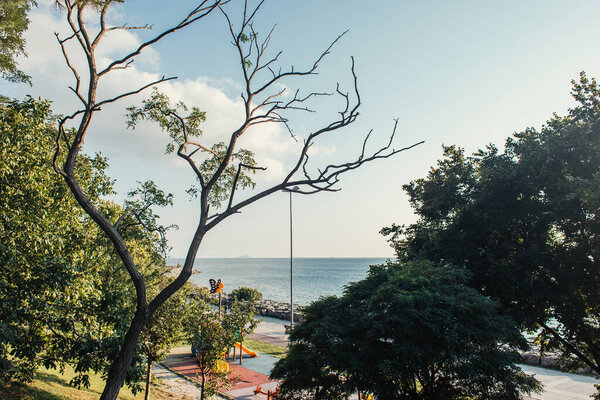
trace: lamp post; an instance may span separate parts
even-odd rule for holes
[[[299,190],[299,186],[295,186],[291,189],[285,189],[283,190],[289,192],[289,206],[290,228],[290,330],[293,328],[294,320],[293,290],[293,234],[292,203],[292,192]]]

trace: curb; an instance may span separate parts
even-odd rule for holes
[[[174,369],[167,365],[161,362],[159,362],[160,365],[176,375],[189,382],[192,383],[198,387],[201,387],[201,384],[197,381],[187,376],[180,373]],[[223,392],[217,391],[217,395],[221,397],[222,398],[229,400],[236,400],[236,398]]]

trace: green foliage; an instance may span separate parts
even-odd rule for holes
[[[140,343],[147,361],[155,362],[160,361],[166,356],[174,345],[184,339],[185,335],[185,320],[188,309],[188,294],[186,290],[181,290],[175,295],[170,297],[154,314],[152,318],[145,326],[140,339]]]
[[[128,108],[128,127],[132,129],[136,128],[138,122],[142,120],[148,120],[156,122],[162,130],[168,134],[171,140],[166,149],[167,153],[171,153],[188,138],[198,137],[203,133],[200,129],[200,124],[206,120],[206,113],[193,106],[191,112],[185,117],[180,117],[179,113],[188,112],[188,108],[183,102],[179,102],[174,106],[171,105],[168,97],[154,88],[151,97],[143,102],[143,106],[139,108],[132,106]]]
[[[465,285],[467,278],[465,271],[455,267],[421,262],[372,266],[366,279],[349,285],[342,296],[325,298],[311,304],[304,312],[305,320],[294,329],[290,336],[291,343],[287,357],[277,363],[272,372],[272,377],[284,380],[281,386],[285,398],[294,399],[310,393],[316,399],[343,399],[356,391],[373,393],[377,399],[520,399],[520,392],[529,392],[540,387],[536,380],[521,372],[515,364],[520,358],[514,348],[526,348],[526,343],[511,319],[498,313],[496,304]]]
[[[204,313],[196,316],[197,322],[194,328],[194,337],[192,343],[195,350],[201,377],[201,399],[215,395],[218,388],[230,385],[229,372],[220,369],[220,364],[224,362],[225,353],[232,344],[231,340],[232,336],[223,326],[217,314],[213,313]]]
[[[235,301],[231,305],[229,312],[223,316],[222,324],[225,331],[231,335],[230,344],[231,345],[238,341],[242,341],[244,336],[253,332],[260,321],[255,317],[255,311],[254,304],[249,302]]]
[[[25,56],[25,42],[23,35],[27,29],[29,22],[27,15],[32,6],[36,6],[36,1],[30,0],[3,0],[0,4],[0,76],[5,79],[14,82],[22,82],[31,83],[31,78],[17,68],[16,58],[19,56]]]
[[[64,182],[51,168],[57,122],[50,111],[49,102],[29,98],[22,102],[8,100],[0,104],[0,380],[29,381],[39,366],[62,369],[71,364],[76,372],[71,384],[88,386],[90,371],[105,373],[118,352],[135,308],[133,288],[112,245],[74,200]],[[91,200],[114,222],[127,213],[123,208],[101,197],[112,193],[112,180],[106,176],[107,160],[99,155],[92,157],[83,156],[78,159],[77,178]],[[140,225],[122,227],[122,232],[136,262],[140,265],[150,291],[163,283],[164,258],[157,252],[157,236]],[[143,376],[142,353],[138,348],[134,366],[127,377],[127,383],[134,385]],[[151,214],[144,217],[148,223],[152,222]]]
[[[119,219],[118,224],[119,232],[124,236],[134,234],[138,240],[151,240],[149,244],[154,246],[154,251],[164,257],[170,249],[167,244],[166,233],[169,229],[178,229],[177,225],[163,226],[158,223],[159,216],[153,210],[153,206],[165,207],[173,205],[173,194],[164,194],[164,191],[160,190],[153,181],[148,181],[144,182],[138,182],[139,187],[127,194],[130,200],[126,200],[124,205],[125,211]],[[135,226],[137,229],[130,229]],[[140,226],[143,230],[139,230]]]
[[[419,218],[416,223],[406,227],[394,226],[383,230],[391,239],[401,260],[420,259],[440,260],[462,266],[473,273],[470,285],[501,302],[502,308],[513,315],[523,328],[535,329],[551,320],[560,323],[552,335],[545,335],[547,348],[560,348],[565,352],[564,363],[568,370],[584,366],[582,355],[596,363],[596,370],[600,372],[600,269],[598,265],[600,252],[600,90],[595,80],[589,80],[583,72],[578,83],[573,81],[573,96],[579,104],[563,117],[554,115],[540,131],[530,128],[507,139],[504,152],[491,145],[466,158],[463,150],[455,147],[444,147],[444,156],[425,178],[414,181],[404,187]],[[566,345],[565,338],[576,347]]]
[[[263,295],[258,289],[246,287],[240,287],[233,290],[230,294],[230,298],[235,301],[248,302],[252,304],[256,304],[263,299]]]
[[[243,149],[238,150],[227,160],[227,164],[215,184],[207,193],[202,193],[204,184],[210,181],[219,169],[221,163],[225,160],[228,148],[226,143],[220,142],[208,147],[199,144],[193,140],[203,134],[199,126],[206,120],[206,113],[193,106],[187,117],[179,114],[187,113],[189,109],[184,103],[180,102],[172,106],[168,97],[154,89],[150,98],[143,101],[143,106],[139,108],[134,106],[128,108],[128,128],[135,129],[140,121],[147,120],[157,123],[163,131],[167,133],[171,139],[166,149],[167,153],[175,152],[184,154],[191,159],[195,155],[201,157],[201,161],[195,170],[202,178],[201,187],[193,186],[187,191],[191,196],[206,195],[210,206],[219,207],[224,201],[228,199],[235,182],[236,188],[254,188],[254,184],[247,173],[247,168],[256,166],[253,152]],[[238,168],[234,163],[246,165],[238,174]],[[254,169],[249,170],[254,174]]]
[[[0,104],[0,335],[0,376],[22,380],[28,380],[39,363],[54,365],[53,357],[48,354],[59,348],[60,344],[52,342],[48,329],[61,330],[70,325],[70,319],[63,314],[73,303],[84,302],[92,292],[83,274],[84,249],[89,248],[93,240],[94,229],[68,194],[67,186],[51,171],[53,121],[48,102],[29,98],[21,103],[15,101]],[[109,189],[110,185],[103,172],[101,160],[82,158],[80,165],[85,174],[82,186],[92,185],[90,192],[92,198],[99,194],[98,189]]]

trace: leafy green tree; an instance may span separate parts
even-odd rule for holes
[[[444,147],[444,156],[425,178],[414,181],[404,187],[419,218],[417,222],[408,226],[393,226],[383,230],[391,239],[401,260],[424,259],[447,262],[464,267],[473,273],[470,285],[499,301],[505,311],[513,315],[523,329],[537,330],[541,326],[549,341],[544,346],[562,349],[564,366],[569,369],[590,367],[600,374],[600,269],[598,265],[600,245],[600,92],[596,81],[582,73],[579,82],[573,81],[573,96],[579,104],[563,117],[555,115],[539,130],[529,128],[506,141],[504,153],[491,145],[469,157],[458,147]]]
[[[240,345],[243,345],[243,340],[245,336],[252,333],[256,328],[259,322],[255,315],[255,307],[253,303],[236,300],[230,306],[229,312],[224,315],[222,320],[222,324],[225,331],[230,337],[229,342],[229,347],[233,346],[236,342],[240,342]],[[240,364],[242,361],[242,352],[240,347]]]
[[[263,295],[258,289],[246,287],[240,287],[233,290],[229,295],[231,299],[243,302],[248,302],[255,305],[263,299]]]
[[[27,14],[32,6],[36,6],[36,1],[32,0],[3,0],[0,4],[0,76],[5,79],[15,82],[24,82],[31,83],[31,78],[17,68],[16,56],[25,55],[25,42],[23,35],[27,29],[29,22]]]
[[[93,247],[95,228],[71,197],[66,186],[48,167],[53,155],[53,129],[55,122],[50,110],[49,102],[29,98],[22,102],[10,101],[0,103],[0,375],[27,381],[39,364],[54,365],[58,336],[52,333],[68,331],[73,321],[70,315],[72,305],[87,301],[94,293],[83,273],[83,259],[87,250]],[[92,199],[110,193],[111,181],[104,175],[105,161],[100,156],[93,158],[82,157],[79,163],[82,183]]]
[[[367,279],[348,285],[343,296],[323,299],[314,303],[305,310],[305,321],[297,326],[290,335],[291,343],[288,357],[278,362],[272,372],[272,377],[284,380],[280,388],[287,398],[298,398],[309,389],[314,398],[342,398],[357,390],[374,394],[377,399],[520,399],[522,392],[530,393],[540,388],[537,381],[523,373],[515,364],[520,359],[516,348],[527,348],[526,342],[510,318],[499,314],[495,303],[465,285],[468,277],[464,270],[447,265],[434,266],[427,262],[371,266]]]
[[[271,378],[284,380],[280,386],[282,399],[302,399],[306,398],[340,400],[347,400],[356,389],[346,379],[347,373],[343,370],[338,370],[333,367],[331,360],[340,356],[345,350],[342,341],[343,329],[340,325],[348,315],[338,311],[340,299],[334,296],[329,296],[314,302],[303,310],[303,321],[295,326],[290,335],[290,344],[285,358],[275,364],[271,372]]]
[[[24,101],[7,101],[0,103],[0,380],[28,381],[38,366],[61,368],[66,364],[72,365],[77,373],[72,383],[87,386],[89,371],[105,373],[118,350],[136,306],[131,301],[133,289],[128,283],[120,259],[109,242],[71,196],[65,183],[49,168],[54,154],[56,119],[50,111],[49,102],[29,98]],[[141,228],[140,221],[149,226],[156,222],[150,214],[139,214],[139,209],[148,205],[138,199],[143,193],[135,190],[125,208],[99,198],[112,192],[112,180],[105,175],[107,161],[98,155],[94,157],[81,157],[78,162],[80,182],[88,194],[111,219],[122,221],[119,227],[143,273],[149,288],[161,286],[164,262],[161,252],[162,244],[160,234]],[[134,386],[144,374],[142,354],[139,348],[134,355],[135,362],[124,380]],[[148,183],[140,185],[143,192],[153,191],[153,184]]]
[[[231,383],[227,364],[224,360],[226,352],[231,345],[232,335],[224,327],[217,314],[213,312],[206,312],[195,316],[196,323],[194,326],[193,338],[192,343],[198,364],[201,381],[201,399],[215,395],[219,387],[228,387]]]

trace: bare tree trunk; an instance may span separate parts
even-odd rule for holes
[[[136,312],[129,329],[125,336],[123,345],[116,359],[112,365],[107,376],[106,385],[102,394],[99,400],[116,400],[119,392],[124,382],[124,379],[131,364],[135,348],[140,334],[147,319],[146,312],[148,311],[138,309]]]
[[[587,365],[595,371],[595,373],[600,374],[600,366],[593,361],[588,358],[571,343],[560,335],[556,330],[551,328],[547,324],[543,323],[539,325],[549,332],[559,341],[570,351]]]
[[[146,383],[145,400],[149,400],[150,394],[150,387],[151,373],[151,369],[152,363],[151,358],[148,358],[147,363],[147,370]]]
[[[202,369],[202,373],[201,390],[201,400],[204,400],[205,381],[205,373],[204,369]]]

